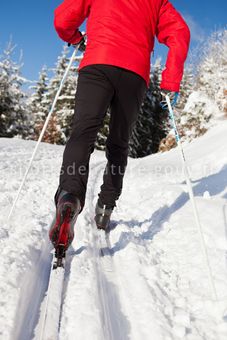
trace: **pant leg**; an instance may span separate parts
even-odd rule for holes
[[[107,110],[113,96],[114,90],[112,85],[106,76],[94,65],[83,67],[79,72],[79,76],[75,100],[75,109],[72,132],[64,151],[63,160],[60,177],[60,187],[67,191],[75,194],[80,199],[82,206],[84,205],[89,169],[89,164],[90,156],[94,149],[94,144],[96,139],[97,133],[101,126]]]
[[[110,131],[106,144],[106,154],[108,162],[103,177],[103,183],[99,197],[102,203],[111,206],[115,206],[115,202],[119,197],[122,191],[123,179],[127,163],[129,144],[129,140],[141,106],[146,90],[146,83],[144,79],[135,73],[127,70],[123,69],[121,76],[115,88],[115,95],[112,102],[111,108]]]

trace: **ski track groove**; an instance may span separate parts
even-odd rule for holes
[[[33,335],[35,340],[37,337],[36,335],[34,336],[36,327],[38,326],[41,319],[46,317],[43,314],[43,311],[40,311],[41,306],[44,301],[47,297],[51,272],[51,268],[52,262],[51,257],[50,260],[48,264],[48,280],[46,281],[47,289],[44,293],[44,297],[42,296],[38,303],[35,304],[37,305],[39,310],[35,312],[36,315],[40,312],[40,316],[39,314],[38,321],[33,326],[30,333],[29,337],[27,337],[27,340],[30,340],[32,335]],[[67,290],[68,282],[66,282],[66,277],[67,273],[65,271],[64,278],[62,294],[62,298],[60,308],[60,312],[59,310],[60,315],[58,328],[60,333],[61,324],[63,316],[63,307],[65,302],[65,298],[67,293]],[[47,258],[48,255],[46,249],[47,246],[49,250],[49,257],[50,255],[50,244],[48,238],[47,238],[44,252],[45,252]],[[65,265],[67,268],[67,256],[66,259]],[[28,316],[25,317],[29,317],[29,315],[31,311],[28,310]],[[34,281],[36,276],[36,275],[36,271],[34,274]],[[33,302],[33,298],[31,296],[31,302]],[[25,340],[26,339],[23,334],[23,340]],[[22,337],[18,337],[18,340],[22,339]],[[67,272],[70,271],[70,267],[69,269],[68,267]],[[95,168],[99,166],[99,164],[95,166]],[[44,313],[46,313],[45,309]],[[23,322],[21,326],[23,326]],[[49,243],[49,248],[48,246]],[[42,254],[43,256],[43,251]]]
[[[103,270],[101,263],[100,252],[99,245],[97,241],[98,232],[97,228],[92,217],[93,214],[94,216],[94,212],[93,199],[94,201],[96,186],[93,190],[91,185],[90,190],[89,212],[88,221],[88,225],[91,225],[91,241],[95,248],[93,248],[93,254],[95,255],[96,261],[95,261],[97,277],[97,281],[100,294],[100,306],[102,309],[102,315],[104,323],[104,339],[114,340],[113,336],[110,312],[107,299],[108,301],[107,294],[108,296],[107,288],[104,284],[103,276],[101,274]],[[100,175],[100,171],[103,167],[103,161],[101,165],[97,165],[98,170],[95,175],[93,180],[93,184],[98,182],[96,181]],[[95,235],[95,231],[96,233],[97,235]]]
[[[46,314],[46,310],[42,311],[40,312],[40,309],[43,302],[46,303],[45,300],[47,297],[51,272],[51,266],[52,262],[51,257],[47,265],[49,269],[45,268],[48,273],[48,278],[44,284],[43,282],[43,286],[47,286],[47,290],[44,291],[40,297],[40,298],[34,305],[33,301],[33,297],[31,296],[29,300],[33,303],[27,305],[31,306],[31,308],[35,307],[36,311],[32,310],[32,312],[29,307],[22,319],[26,319],[29,318],[30,313],[37,315],[37,313],[40,313],[35,322],[34,321],[32,327],[28,335],[23,334],[23,328],[24,322],[21,322],[21,332],[20,330],[18,334],[22,334],[17,337],[18,339],[19,340],[21,339],[26,340],[30,340],[33,335],[33,339],[35,339],[39,338],[39,334],[35,336],[35,332],[36,328],[45,316],[43,312]],[[59,327],[59,334],[60,334],[62,318],[63,318],[63,309],[67,292],[68,281],[67,283],[66,281],[66,277],[67,273],[65,272],[63,287],[62,294],[62,298],[60,308],[60,315],[58,329]],[[46,257],[50,256],[50,246],[48,238],[45,243],[45,248],[43,252],[42,253],[41,257]],[[36,277],[39,270],[39,267],[38,270],[34,273],[33,278],[34,282]],[[92,219],[88,220],[90,226]],[[67,256],[65,266],[67,267]],[[68,267],[67,272],[71,271]],[[110,338],[110,340],[114,340],[114,338]],[[35,286],[33,290],[31,291],[35,291]],[[94,168],[98,167],[99,163],[98,165]],[[103,300],[105,299],[103,296]],[[44,318],[44,322],[45,324],[45,320]],[[48,248],[48,250],[45,249]],[[102,288],[101,291],[103,291]],[[49,243],[49,248],[48,246]],[[48,309],[48,304],[47,307]],[[16,339],[11,339],[14,340]]]
[[[109,281],[105,277],[104,268],[101,262],[102,262],[100,251],[101,243],[98,242],[99,235],[97,234],[98,230],[93,219],[94,209],[91,198],[92,200],[94,197],[94,190],[92,190],[93,185],[92,184],[96,183],[97,178],[100,176],[100,169],[103,168],[103,162],[98,162],[100,163],[94,165],[92,169],[93,173],[95,170],[95,175],[93,175],[88,194],[90,193],[90,200],[88,203],[88,212],[85,216],[86,225],[85,226],[88,239],[90,246],[88,249],[91,257],[94,257],[95,261],[95,268],[97,279],[98,294],[99,296],[100,310],[102,321],[101,319],[101,324],[104,324],[103,336],[103,340],[116,340],[113,329],[111,307],[109,303],[108,295],[110,290],[110,285],[105,284]],[[61,334],[61,326],[64,314],[64,306],[67,293],[67,287],[69,283],[64,280],[64,284],[63,288],[60,314],[59,325],[59,334]],[[112,272],[112,261],[108,263],[108,270]],[[71,271],[69,267],[67,271]],[[66,267],[67,265],[67,258],[66,260]],[[118,330],[120,335],[120,328],[119,330]],[[122,338],[118,338],[119,340]],[[66,279],[66,272],[65,277]]]
[[[95,262],[97,277],[97,281],[99,293],[99,298],[101,310],[102,317],[104,325],[103,333],[103,340],[108,340],[124,339],[121,336],[122,331],[119,323],[117,319],[113,320],[113,313],[110,311],[113,309],[113,305],[110,305],[110,301],[111,297],[118,295],[113,286],[108,280],[105,272],[110,272],[114,273],[116,278],[113,260],[109,249],[110,241],[104,240],[102,236],[104,236],[103,232],[98,230],[95,223],[94,218],[94,206],[93,202],[96,197],[96,191],[97,187],[98,179],[101,176],[104,169],[104,165],[102,161],[101,163],[95,166],[95,170],[98,168],[92,181],[89,192],[89,199],[87,222],[88,220],[87,227],[91,226],[90,231],[90,242],[94,245],[93,250],[93,254],[95,257]],[[102,248],[108,249],[107,250],[106,254],[101,255]],[[115,310],[115,314],[121,315],[121,312]],[[92,170],[94,171],[94,167]]]
[[[40,308],[42,303],[45,298],[49,282],[49,278],[51,267],[51,261],[50,246],[47,238],[46,239],[41,252],[40,258],[35,265],[39,264],[37,269],[33,274],[33,266],[30,270],[26,275],[23,281],[27,283],[26,285],[22,285],[22,291],[15,316],[15,327],[12,333],[12,340],[18,339],[19,340],[30,340],[34,338],[35,332],[36,327],[42,315],[40,315]],[[25,309],[23,312],[23,305],[25,305]],[[34,301],[34,294],[35,293],[36,298]],[[44,262],[47,265],[43,266]]]
[[[39,334],[35,333],[38,326],[40,332],[40,324],[45,328],[46,306],[43,311],[41,308],[43,303],[48,305],[48,301],[46,302],[49,286],[52,268],[52,258],[51,251],[53,250],[47,236],[41,251],[40,257],[38,260],[26,275],[23,281],[27,283],[21,287],[26,287],[26,290],[22,288],[22,293],[20,297],[16,313],[15,314],[15,321],[16,319],[14,330],[11,337],[12,340],[21,340],[42,339]],[[60,328],[62,316],[62,312],[67,288],[66,276],[66,272],[65,270],[60,311],[60,315],[58,328],[60,334]],[[24,311],[22,314],[22,306],[26,306]],[[67,267],[67,256],[66,258],[65,266]],[[37,266],[37,270],[33,272],[35,266]],[[34,301],[34,292],[36,294],[36,298]],[[27,327],[24,327],[25,323]],[[69,268],[67,272],[71,269]]]
[[[108,295],[112,295],[111,290],[110,284],[108,285],[105,283],[109,281],[105,279],[105,271],[110,271],[114,272],[114,277],[115,281],[123,287],[124,291],[124,296],[130,305],[130,297],[127,293],[127,289],[121,284],[121,280],[118,276],[116,271],[114,267],[114,262],[109,249],[109,253],[103,256],[100,254],[100,250],[103,246],[111,249],[111,243],[108,237],[106,241],[100,236],[93,218],[94,212],[94,205],[93,203],[97,195],[97,184],[92,191],[90,187],[89,202],[89,217],[87,217],[88,222],[92,227],[91,243],[95,244],[94,255],[96,252],[96,266],[98,285],[101,289],[100,290],[101,293],[100,300],[101,307],[103,311],[105,326],[104,339],[113,340],[124,340],[128,339],[128,336],[122,337],[122,330],[120,329],[120,325],[117,320],[111,320],[111,314],[112,316],[111,310],[113,306],[109,304],[109,300]],[[146,277],[142,274],[140,276],[152,297],[153,301],[159,298],[156,296],[154,288],[148,284]],[[103,168],[103,163],[96,173],[95,179],[92,181],[93,185],[96,183],[99,183],[98,179],[102,173],[100,170]],[[163,211],[157,216],[156,216],[154,225],[157,225],[163,218]],[[159,312],[165,317],[168,323],[168,316],[159,307]],[[118,330],[114,330],[114,326],[116,327],[115,321],[117,321]],[[158,228],[156,227],[152,234],[156,234]],[[116,314],[120,315],[122,314],[119,310]],[[138,244],[139,246],[138,242],[134,242],[137,248]],[[140,258],[136,251],[137,258],[140,259]],[[128,231],[131,232],[131,230],[128,226]],[[139,330],[139,323],[137,327]],[[134,238],[133,232],[132,234],[133,238]],[[145,242],[143,246],[146,246]],[[171,340],[173,339],[171,336]]]
[[[19,340],[28,340],[35,339],[33,340],[41,339],[39,332],[42,331],[42,335],[45,327],[46,315],[48,308],[48,298],[50,278],[51,278],[52,264],[51,246],[48,238],[47,238],[44,245],[43,250],[41,253],[40,260],[38,261],[39,267],[31,277],[32,269],[25,277],[25,281],[29,283],[30,288],[29,291],[29,295],[27,289],[21,297],[18,306],[17,310],[16,315],[17,322],[15,322],[16,327],[12,335],[12,340],[18,339]],[[62,297],[59,314],[60,314],[58,328],[60,332],[60,327],[65,296],[67,285],[65,281],[66,275],[66,271],[64,275],[64,280],[62,293]],[[25,312],[21,314],[21,306],[23,306],[25,299],[26,301],[25,305],[27,306]],[[41,280],[37,280],[40,276],[38,275],[41,273]],[[45,308],[42,310],[42,304],[45,304]],[[42,267],[43,263],[47,263],[45,267]],[[36,299],[34,301],[34,291],[36,295]],[[67,266],[67,257],[65,265]],[[23,327],[26,323],[27,327]],[[38,283],[41,282],[41,285]],[[31,319],[31,315],[33,316]]]

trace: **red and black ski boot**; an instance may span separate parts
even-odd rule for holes
[[[56,216],[54,221],[49,231],[49,237],[56,250],[56,257],[60,262],[65,257],[65,253],[68,248],[72,242],[74,237],[74,226],[76,222],[78,215],[81,210],[81,205],[79,200],[74,194],[66,192],[67,191],[62,190],[58,196],[56,204]]]

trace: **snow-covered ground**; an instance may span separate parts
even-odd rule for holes
[[[181,160],[177,149],[168,152],[136,160],[130,160],[124,184],[124,190],[113,216],[110,238],[112,256],[100,257],[96,231],[93,224],[94,208],[105,164],[104,153],[96,152],[92,156],[86,206],[77,222],[74,242],[68,253],[64,285],[59,338],[63,340],[176,340],[180,339],[195,340],[227,340],[227,147],[227,122],[223,122],[202,137],[185,146],[185,152],[190,168],[193,185],[218,297],[218,301],[213,301],[196,227],[181,168]],[[23,141],[15,139],[0,139],[0,148],[1,189],[0,196],[0,338],[6,340],[26,340],[39,339],[39,318],[48,284],[48,280],[51,263],[50,248],[47,236],[47,231],[54,212],[53,196],[58,183],[58,172],[60,167],[63,147],[42,144],[10,223],[6,226],[4,222],[11,206],[23,174],[34,147],[34,142]]]

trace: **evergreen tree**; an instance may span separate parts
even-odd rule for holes
[[[70,70],[65,82],[63,88],[56,104],[55,109],[52,116],[43,140],[47,142],[58,144],[65,144],[69,136],[72,123],[72,119],[74,112],[75,100],[75,96],[77,81],[77,72],[78,67],[77,65],[73,65]],[[56,94],[58,90],[62,79],[69,62],[68,54],[69,50],[65,44],[62,51],[62,53],[57,60],[56,67],[52,69],[53,75],[50,79],[46,91],[43,96],[41,104],[43,109],[41,114],[35,125],[36,127],[37,135],[39,135],[44,123],[46,117],[52,104]],[[75,61],[76,62],[81,59],[77,57]]]
[[[68,59],[67,56],[67,48],[65,44],[61,54],[58,58],[55,69],[50,70],[53,72],[53,76],[51,77],[47,88],[47,92],[44,95],[42,103],[44,107],[44,114],[42,124],[38,121],[39,129],[41,130],[47,115],[50,109],[60,85],[62,79],[67,66]],[[54,144],[64,144],[64,137],[62,132],[60,128],[60,123],[58,119],[60,109],[62,108],[60,104],[60,96],[56,104],[55,109],[53,113],[43,139],[46,142],[50,142]],[[65,86],[64,86],[60,95],[61,97],[64,90]]]
[[[191,123],[196,121],[191,119],[191,110],[187,112],[185,109],[185,107],[191,94],[192,94],[194,85],[194,76],[192,72],[190,67],[185,68],[184,74],[181,83],[179,99],[175,108],[174,109],[175,118],[179,135],[184,139],[188,134],[187,129],[191,129]],[[167,135],[161,142],[159,147],[159,151],[167,151],[176,146],[175,136],[172,127],[170,120],[169,123],[169,131]],[[190,121],[190,124],[185,122]]]
[[[168,117],[167,112],[162,109],[160,105],[161,97],[160,83],[161,75],[161,67],[160,60],[157,60],[155,64],[151,73],[150,82],[149,87],[147,91],[134,129],[132,135],[130,142],[130,156],[135,158],[142,157],[146,156],[150,154],[155,153],[159,150],[159,145],[162,139],[167,135],[168,127]]]
[[[25,82],[25,80],[21,75],[21,69],[22,65],[12,60],[12,58],[15,48],[10,40],[0,59],[0,137],[11,137],[15,136],[22,137],[26,137],[29,127],[28,120],[28,116],[25,103],[25,95],[22,90],[22,86]]]
[[[176,109],[180,111],[183,110],[187,102],[189,96],[192,92],[193,91],[195,78],[191,69],[191,66],[189,66],[185,68],[183,77],[181,83],[180,89],[178,103],[177,101]]]
[[[209,128],[212,124],[212,118],[215,112],[219,111],[216,103],[211,99],[207,95],[200,91],[193,91],[189,97],[184,109],[181,114],[179,128],[180,133],[183,140],[191,141],[191,140],[204,134]]]
[[[77,72],[78,68],[78,60],[81,59],[77,57],[69,72],[63,88],[59,97],[56,107],[56,114],[58,125],[59,130],[60,128],[61,134],[61,138],[58,143],[65,144],[70,135],[71,130],[72,126],[72,120],[74,115],[75,101],[75,96],[77,84],[78,76]],[[50,86],[58,88],[60,81],[61,81],[69,62],[68,54],[69,50],[67,46],[64,46],[63,49],[62,54],[58,60],[57,66],[55,70],[55,75],[51,82]]]
[[[35,90],[34,92],[28,101],[28,105],[32,118],[33,130],[31,136],[32,138],[37,139],[38,139],[40,131],[41,127],[42,129],[43,122],[45,118],[47,109],[46,108],[43,101],[44,101],[44,97],[47,92],[48,88],[48,83],[47,70],[46,66],[44,66],[41,71],[39,75],[39,79],[36,84],[36,85],[31,87],[31,89]]]
[[[106,115],[104,119],[103,125],[97,135],[96,141],[95,144],[95,148],[99,150],[105,150],[106,146],[106,142],[109,132],[110,113],[110,109],[108,109]]]
[[[222,117],[225,110],[226,100],[225,95],[227,72],[226,54],[227,52],[227,29],[212,33],[211,35],[206,41],[204,45],[201,49],[201,55],[198,56],[199,62],[197,69],[197,74],[194,83],[194,91],[189,96],[185,106],[178,116],[178,121],[180,132],[184,141],[184,139],[189,141],[205,133],[214,122]],[[190,80],[185,83],[190,85]]]
[[[226,60],[227,50],[227,29],[222,29],[211,34],[204,48],[203,52],[203,56],[198,68],[198,72],[197,83],[196,89],[206,94],[209,98],[214,100],[217,104],[220,110],[223,112],[225,107],[226,101],[225,95],[227,74],[227,64]]]

